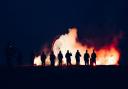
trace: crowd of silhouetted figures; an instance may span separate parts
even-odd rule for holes
[[[7,45],[6,52],[7,65],[10,66],[12,65],[12,60],[15,58],[17,60],[17,64],[20,65],[22,65],[22,60],[23,56],[21,52],[15,47],[10,43]],[[71,58],[72,54],[68,49],[66,53],[64,56],[60,50],[58,54],[56,57],[53,51],[51,51],[50,56],[50,64],[51,66],[55,66],[55,60],[58,59],[58,65],[61,66],[62,66],[63,62],[63,59],[65,56],[66,60],[67,66],[72,65],[71,62]],[[96,65],[96,54],[94,50],[93,49],[91,56],[88,52],[88,50],[86,50],[83,57],[85,64],[86,65]],[[31,55],[31,59],[30,57],[31,61],[31,65],[33,65],[35,56],[37,56],[41,55],[41,58],[42,66],[45,66],[47,57],[47,53],[46,55],[45,52],[42,51],[39,55],[35,55],[35,53],[32,53]],[[81,54],[78,49],[75,54],[76,65],[80,65],[80,62]]]
[[[84,58],[83,56],[85,64],[86,65],[90,65],[88,64],[92,65],[96,65],[96,54],[94,50],[93,51],[90,57],[90,55],[89,54],[87,49],[85,53],[84,54]],[[55,66],[55,59],[57,58],[58,60],[59,67],[60,65],[61,67],[63,63],[62,62],[62,61],[64,57],[64,56],[60,50],[58,54],[57,56],[58,57],[56,57],[53,51],[50,53],[50,58],[51,66]],[[65,55],[67,66],[72,65],[71,63],[71,59],[72,53],[70,52],[69,51],[68,49]],[[76,54],[75,52],[76,65],[80,65],[81,52],[80,54],[79,50],[77,50]],[[46,55],[43,51],[41,54],[41,57],[42,65],[45,66],[46,59]]]

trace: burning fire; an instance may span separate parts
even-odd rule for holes
[[[66,64],[66,60],[65,55],[68,49],[72,54],[71,61],[71,62],[74,66],[76,64],[75,55],[76,51],[79,50],[81,54],[80,65],[84,65],[84,61],[83,57],[86,50],[88,50],[88,53],[91,55],[92,52],[95,47],[90,47],[86,44],[84,44],[84,45],[80,43],[77,39],[78,39],[77,34],[77,28],[71,28],[70,27],[69,32],[68,34],[61,35],[58,39],[57,38],[53,44],[52,49],[55,55],[57,57],[58,54],[60,50],[61,50],[64,57],[63,60],[63,64]],[[118,43],[116,38],[115,38],[112,43],[108,45],[108,44],[100,49],[99,50],[95,50],[95,51],[97,55],[96,61],[96,65],[118,65],[118,62],[120,57],[120,53],[117,47],[117,45]],[[35,56],[34,63],[34,64],[39,65],[41,65],[41,61],[40,56],[36,57]],[[50,65],[49,54],[48,55],[46,61],[46,65]],[[58,65],[58,61],[56,57],[56,59],[55,65]]]

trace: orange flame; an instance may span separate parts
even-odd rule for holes
[[[77,28],[71,28],[70,30],[69,28],[69,33],[67,34],[61,35],[54,43],[52,48],[54,53],[55,53],[56,57],[57,56],[60,50],[61,50],[65,58],[65,55],[68,49],[72,54],[73,56],[70,58],[72,59],[71,62],[72,64],[76,64],[75,55],[76,51],[79,50],[82,56],[81,57],[80,64],[83,65],[84,65],[84,60],[83,58],[86,48],[91,56],[91,54],[93,49],[95,49],[95,47],[88,47],[88,45],[84,44],[84,45],[77,41],[78,37],[77,36]],[[96,50],[97,57],[96,60],[96,65],[118,65],[118,62],[120,57],[120,53],[116,46],[117,46],[118,42],[117,44],[117,40],[114,39],[112,43],[109,45],[107,45],[103,47],[99,50]],[[41,62],[39,57],[35,57],[34,62],[34,64],[39,65],[41,65]],[[49,57],[49,55],[46,60],[46,64],[48,65],[50,64]],[[66,64],[66,60],[67,59],[63,58],[63,64]],[[56,64],[55,65],[59,64],[58,63],[57,58],[56,60]]]

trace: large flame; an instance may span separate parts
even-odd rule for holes
[[[88,49],[89,54],[91,55],[92,52],[95,47],[91,47],[86,44],[82,45],[84,44],[82,44],[78,41],[77,32],[77,28],[71,28],[70,30],[69,28],[69,33],[67,34],[62,35],[57,39],[55,41],[53,45],[52,49],[56,56],[57,56],[60,50],[62,51],[64,57],[63,60],[63,64],[67,64],[66,63],[65,55],[68,49],[72,54],[73,56],[71,58],[71,62],[72,64],[76,64],[75,55],[76,51],[79,50],[82,56],[81,55],[80,64],[83,65],[84,65],[84,61],[83,57],[86,49],[87,51]],[[112,43],[103,47],[98,50],[95,50],[97,55],[96,61],[96,65],[118,65],[118,62],[120,57],[120,53],[117,47],[116,47],[118,43],[117,44],[117,40],[114,39]],[[39,65],[41,65],[41,62],[39,57],[35,57],[34,62],[34,64]],[[49,55],[46,60],[46,64],[48,65],[50,64],[49,57]],[[58,63],[58,61],[56,61],[56,66]]]

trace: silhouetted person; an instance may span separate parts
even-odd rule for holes
[[[34,51],[31,51],[30,58],[30,65],[34,65],[34,59],[36,55]]]
[[[93,49],[93,53],[91,55],[90,65],[94,65],[95,64],[96,66],[96,54],[94,50]]]
[[[72,54],[68,52],[70,51],[68,49],[67,52],[65,56],[66,58],[67,64],[68,65],[66,66],[71,65],[71,58]]]
[[[45,66],[45,64],[46,56],[44,52],[43,53],[42,51],[41,56],[42,65]]]
[[[86,50],[86,54],[85,52],[84,57],[85,65],[89,65],[89,60],[90,56],[88,52],[88,50]]]
[[[75,55],[76,61],[76,65],[79,65],[80,64],[80,60],[81,54],[80,53],[78,49]]]
[[[58,55],[59,66],[62,66],[62,62],[63,56],[62,52],[60,51]]]
[[[6,54],[7,64],[8,66],[12,66],[12,60],[14,59],[15,53],[15,48],[12,42],[8,43],[6,50]]]
[[[54,66],[55,64],[55,56],[53,50],[50,55],[51,66]]]

